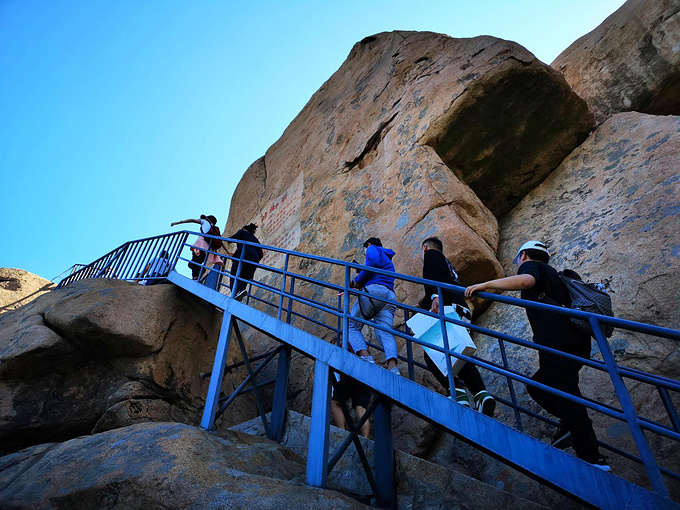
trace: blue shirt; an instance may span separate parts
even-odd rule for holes
[[[365,265],[378,268],[387,271],[395,272],[395,267],[391,259],[396,253],[392,250],[370,244],[366,251],[366,258]],[[354,280],[358,287],[365,287],[369,285],[377,284],[382,285],[394,291],[394,278],[364,270],[358,273]]]

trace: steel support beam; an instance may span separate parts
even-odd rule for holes
[[[329,434],[330,430],[330,400],[331,396],[330,375],[330,367],[317,359],[315,363],[315,372],[312,402],[312,411],[308,449],[306,478],[307,484],[311,486],[325,488],[327,483]]]
[[[278,442],[282,440],[285,424],[287,401],[287,394],[289,379],[290,366],[292,351],[289,346],[285,346],[279,353],[277,375],[274,393],[274,397],[273,406],[270,419],[269,439]]]
[[[375,410],[374,417],[375,459],[375,477],[377,489],[376,500],[378,508],[397,509],[397,504],[395,488],[394,469],[394,449],[393,434],[391,414],[391,403],[385,399],[381,398]]]
[[[214,425],[214,421],[216,412],[227,360],[230,340],[234,324],[234,319],[232,315],[225,311],[219,337],[212,374],[211,374],[208,392],[206,399],[206,404],[201,423],[201,427],[206,430],[211,430]]]

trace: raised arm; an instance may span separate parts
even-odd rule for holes
[[[470,286],[465,289],[465,297],[471,297],[473,293],[480,291],[495,290],[527,290],[531,288],[536,284],[536,280],[532,275],[526,274],[517,275],[493,280]]]
[[[173,222],[171,223],[171,227],[173,227],[179,224],[191,223],[195,223],[200,224],[201,222],[200,220],[196,219],[186,219],[181,221]]]

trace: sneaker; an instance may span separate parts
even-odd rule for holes
[[[470,408],[470,401],[467,393],[465,389],[459,388],[455,388],[456,401],[457,403],[467,407]]]
[[[559,449],[565,449],[573,445],[573,437],[570,431],[564,427],[564,426],[560,421],[560,427],[557,432],[551,443],[552,446]]]
[[[487,416],[493,417],[495,412],[496,402],[490,393],[485,390],[482,390],[476,394],[473,398],[478,411]]]
[[[389,373],[390,372],[399,376],[401,376],[401,374],[398,366],[395,366],[390,369],[389,368]]]
[[[242,291],[238,292],[234,298],[235,300],[240,301],[247,295],[247,291],[245,290],[240,290]]]
[[[598,456],[595,460],[591,461],[586,460],[586,462],[599,469],[606,472],[610,472],[611,468],[608,464],[606,460],[603,456]]]
[[[361,359],[368,362],[372,364],[375,364],[375,362],[374,358],[370,355],[365,355],[367,356],[360,356]]]

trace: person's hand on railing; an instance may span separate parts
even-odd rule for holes
[[[351,280],[350,283],[349,287],[353,289],[357,288],[357,283],[353,280]]]
[[[440,309],[439,302],[439,296],[436,296],[432,301],[432,303],[430,311],[434,313],[439,313]]]

